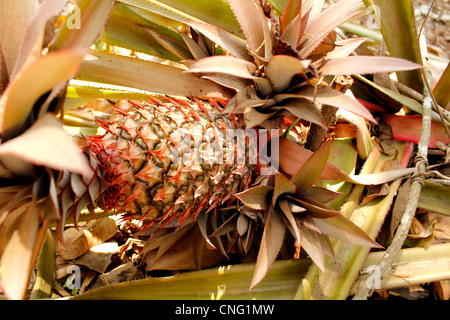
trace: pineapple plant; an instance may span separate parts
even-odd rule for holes
[[[78,215],[76,211],[88,204],[91,209],[99,207],[107,211],[113,211],[124,213],[124,217],[139,219],[144,227],[148,227],[157,222],[165,224],[177,218],[182,225],[188,218],[195,218],[203,210],[210,211],[230,198],[250,181],[251,170],[253,165],[243,161],[238,162],[237,152],[246,152],[248,147],[245,142],[240,146],[231,142],[225,145],[233,129],[237,129],[236,119],[222,113],[222,107],[215,101],[188,100],[162,96],[143,103],[130,102],[130,110],[117,109],[117,117],[110,121],[100,121],[106,134],[86,137],[84,148],[94,173],[82,191],[75,190],[71,185],[69,176],[59,185],[64,205],[66,197],[72,205],[67,207],[67,216]]]
[[[324,117],[322,104],[346,110],[363,119],[363,125],[358,130],[365,128],[364,120],[376,122],[370,112],[354,99],[335,89],[333,77],[341,75],[418,69],[417,64],[394,58],[349,56],[365,39],[336,40],[335,27],[360,13],[357,0],[343,0],[321,13],[322,2],[306,1],[288,1],[283,15],[277,15],[270,5],[254,0],[239,1],[229,0],[243,34],[240,38],[212,24],[183,20],[191,29],[190,35],[167,32],[159,25],[147,32],[162,47],[150,52],[158,52],[187,66],[163,66],[156,63],[91,51],[91,58],[84,61],[79,70],[79,76],[166,94],[147,98],[143,101],[129,100],[125,110],[118,107],[112,119],[97,121],[105,134],[86,136],[82,148],[87,160],[79,167],[54,166],[54,162],[37,163],[49,169],[27,193],[44,187],[37,201],[40,210],[50,209],[44,220],[58,220],[57,235],[61,238],[65,222],[71,215],[77,223],[81,210],[86,207],[92,212],[97,208],[122,214],[123,218],[138,219],[143,229],[155,226],[158,231],[168,226],[176,230],[188,223],[197,224],[207,243],[213,243],[226,256],[227,252],[218,235],[208,234],[208,221],[217,232],[226,224],[250,219],[256,223],[241,223],[226,236],[237,232],[246,252],[259,222],[265,225],[252,287],[258,284],[267,272],[282,246],[285,230],[289,231],[320,268],[324,269],[323,254],[334,256],[328,235],[361,245],[379,247],[369,236],[337,211],[323,204],[339,195],[314,184],[320,179],[330,179],[330,172],[345,180],[356,182],[327,161],[330,145],[322,135],[318,140],[319,148],[313,153],[286,138],[299,120],[326,130],[334,123]],[[238,130],[267,129],[276,127],[286,130],[280,140],[280,158],[295,150],[303,155],[295,161],[291,161],[272,176],[262,177],[258,173],[259,164],[229,162],[228,156],[255,151],[247,140],[241,145],[227,139],[231,132]],[[34,206],[35,197],[19,193],[22,186],[12,186],[1,191],[13,201],[4,202],[4,212],[20,214],[21,205],[31,197]],[[137,18],[135,13],[149,5],[145,2],[139,3],[139,10],[125,7],[121,0],[112,16],[131,10],[140,25],[145,23],[143,16]],[[144,82],[135,77],[141,67],[159,70]],[[235,210],[231,217],[223,215],[218,208],[229,201]],[[293,117],[297,120],[289,127],[284,122]],[[219,215],[225,223],[221,227],[217,226]],[[99,75],[110,67],[112,72]],[[250,17],[247,12],[257,12]]]

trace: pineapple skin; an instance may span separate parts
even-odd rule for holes
[[[249,184],[254,164],[237,155],[248,152],[248,138],[238,141],[235,136],[238,124],[230,116],[222,113],[219,104],[214,101],[185,100],[164,96],[147,103],[129,102],[131,107],[127,110],[117,109],[117,117],[110,121],[99,121],[106,134],[87,137],[84,150],[88,155],[94,174],[90,181],[86,183],[89,196],[88,208],[100,207],[105,210],[123,213],[126,218],[140,219],[144,226],[149,226],[157,222],[166,224],[176,218],[182,223],[189,218],[195,218],[202,211],[209,212],[232,198],[233,194],[243,190]]]

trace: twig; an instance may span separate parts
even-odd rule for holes
[[[422,94],[407,86],[401,83],[393,81],[397,89],[401,92],[406,94],[417,101],[423,103],[424,97]],[[450,112],[446,110],[441,106],[435,102],[435,99],[433,99],[434,105],[434,106],[433,110],[437,112],[440,116],[442,120],[443,117],[446,121],[450,122]],[[444,120],[443,123],[445,123]],[[433,98],[433,94],[432,97]]]
[[[424,182],[424,175],[427,164],[427,154],[431,128],[431,111],[432,99],[427,95],[424,100],[423,108],[422,133],[418,148],[418,154],[415,160],[415,171],[412,178],[410,197],[404,213],[391,245],[387,249],[385,254],[378,265],[380,272],[381,281],[388,276],[395,258],[400,251],[410,229],[417,207],[419,198]],[[374,289],[363,285],[354,296],[355,301],[365,299],[372,294]]]

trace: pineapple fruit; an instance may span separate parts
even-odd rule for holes
[[[214,101],[184,100],[171,97],[161,97],[148,103],[130,102],[130,108],[126,110],[117,108],[117,116],[110,121],[98,121],[106,132],[102,135],[90,136],[85,139],[84,150],[88,155],[94,173],[89,182],[74,178],[64,179],[60,186],[64,206],[64,199],[75,199],[72,206],[68,208],[65,217],[74,213],[76,219],[81,207],[87,204],[89,208],[99,207],[108,211],[116,211],[129,218],[140,219],[143,226],[149,226],[157,222],[167,223],[178,218],[181,223],[191,217],[195,217],[203,210],[210,211],[227,200],[249,182],[252,165],[245,161],[229,161],[234,159],[239,160],[234,154],[240,151],[236,143],[227,141],[237,124],[229,115],[223,114],[220,105]],[[78,188],[73,186],[73,180],[78,181]],[[246,149],[245,142],[239,146]]]

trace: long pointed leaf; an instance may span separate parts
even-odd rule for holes
[[[252,209],[257,210],[263,210],[268,208],[267,203],[267,197],[269,192],[273,191],[273,187],[263,186],[255,186],[244,191],[240,193],[234,195],[240,200],[247,206]]]
[[[355,99],[352,98],[344,94],[330,88],[325,87],[323,88],[318,88],[316,92],[315,92],[314,88],[310,88],[303,89],[297,92],[298,95],[306,99],[320,103],[343,109],[358,115],[370,121],[375,122],[375,120],[369,111]]]
[[[288,25],[295,19],[297,15],[301,16],[302,5],[302,1],[292,0],[288,0],[282,16],[281,19],[281,31],[284,32]]]
[[[271,41],[269,35],[267,23],[265,23],[265,17],[259,5],[253,0],[228,0],[237,19],[246,38],[250,51],[257,55],[268,58],[265,53],[267,47]]]
[[[334,238],[352,243],[356,245],[370,247],[381,248],[383,247],[369,237],[364,231],[342,215],[338,215],[327,219],[314,219],[315,222],[320,231]]]
[[[275,205],[279,196],[286,193],[289,194],[294,194],[296,191],[296,186],[287,178],[283,175],[279,173],[276,173],[275,178],[273,194],[272,199],[272,204],[275,208]]]
[[[416,31],[415,24],[415,19],[413,3],[408,0],[399,0],[395,1],[385,0],[373,0],[373,4],[379,8],[380,20],[381,24],[380,28],[387,46],[392,57],[402,58],[419,64],[421,63]],[[423,89],[423,82],[420,70],[415,70],[407,72],[398,72],[397,75],[400,81],[409,87],[421,93]],[[369,1],[365,0],[366,4]]]
[[[308,254],[312,260],[319,269],[323,271],[325,270],[325,265],[324,254],[318,237],[319,235],[315,232],[307,228],[301,224],[299,224],[300,231],[302,236],[302,240],[301,245]]]
[[[286,228],[280,218],[278,213],[271,207],[270,207],[265,226],[257,259],[255,267],[255,272],[250,286],[250,290],[257,285],[262,280],[269,270],[276,258],[282,245]]]
[[[69,48],[76,49],[74,48],[87,50],[97,38],[105,23],[112,9],[114,2],[113,0],[82,0],[77,6],[78,10],[80,10],[79,20],[80,28],[74,28],[67,23],[64,23],[59,30],[58,34],[53,43],[51,49],[54,50],[59,50]]]
[[[301,38],[299,46],[300,48],[300,55],[307,57],[322,41],[333,29],[355,16],[359,14],[359,12],[349,13],[349,11],[359,4],[360,0],[342,0],[331,6],[327,9],[313,18],[308,24],[304,31],[305,35]]]
[[[401,71],[418,69],[422,68],[422,66],[404,59],[388,57],[364,56],[348,56],[350,57],[337,58],[327,61],[320,69],[323,75],[339,75],[362,74],[367,74],[387,72]]]
[[[35,1],[31,2],[26,0],[19,0],[15,1],[1,0],[0,5],[2,9],[0,12],[0,41],[6,68],[8,74],[11,75],[12,73],[21,49],[22,44],[26,34],[28,22],[30,22],[35,13],[38,9],[39,4]]]
[[[21,129],[35,102],[39,97],[59,84],[73,76],[83,56],[82,52],[71,50],[63,50],[50,53],[38,59],[24,69],[17,75],[12,83],[8,87],[0,99],[0,129],[3,133],[3,141],[16,135]],[[51,72],[48,70],[54,70],[57,72]]]
[[[58,170],[67,170],[71,172],[79,173],[86,176],[90,176],[91,170],[88,162],[81,152],[72,142],[63,129],[61,124],[53,115],[49,113],[38,119],[32,127],[24,133],[19,136],[0,145],[0,159],[4,161],[4,156],[12,156],[30,162],[34,164],[46,166]],[[14,162],[14,159],[7,159]]]
[[[279,201],[279,205],[286,218],[289,222],[291,227],[294,231],[293,234],[298,243],[301,243],[301,235],[300,230],[292,213],[287,200],[283,199],[284,200]]]
[[[192,22],[187,24],[189,25],[197,30],[203,34],[217,44],[229,52],[237,58],[250,61],[252,60],[251,56],[248,52],[245,42],[241,39],[230,34],[214,25],[204,23],[200,22]]]
[[[251,74],[257,70],[254,64],[247,61],[230,56],[213,56],[198,61],[191,65],[188,72],[193,73],[221,73],[228,74],[243,78],[250,79],[256,78]]]
[[[367,38],[351,38],[343,40],[339,41],[336,41],[336,46],[334,50],[328,53],[325,59],[330,59],[341,58],[349,56],[350,54],[354,52],[354,50],[367,40]]]
[[[186,0],[182,1],[174,0],[119,0],[121,2],[152,12],[162,15],[183,23],[197,21],[215,25],[234,35],[238,36],[242,35],[239,26],[233,13],[226,0],[217,0],[213,1],[207,0]]]
[[[100,36],[100,40],[106,43],[139,52],[174,61],[178,61],[181,59],[161,46],[157,39],[147,30],[152,30],[155,34],[170,40],[176,43],[183,43],[181,37],[174,31],[169,28],[147,20],[143,17],[136,13],[133,9],[137,10],[137,8],[130,8],[124,4],[118,3],[114,8],[103,31]],[[188,55],[189,51],[185,47],[185,55]],[[179,48],[183,47],[180,44]]]
[[[152,92],[173,95],[207,97],[228,98],[232,98],[232,92],[209,81],[183,72],[183,70],[178,68],[142,60],[110,54],[91,51],[89,59],[82,64],[78,74],[85,77],[92,78],[114,84],[126,86]]]
[[[331,145],[330,141],[328,141],[312,154],[308,159],[291,179],[291,182],[297,187],[297,191],[301,193],[306,191],[310,189],[319,177],[327,163],[330,151]]]

